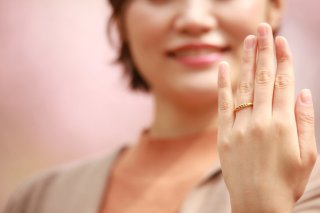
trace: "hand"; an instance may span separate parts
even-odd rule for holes
[[[302,195],[311,172],[316,160],[317,154],[314,127],[314,117],[312,99],[309,90],[302,90],[295,101],[294,93],[294,78],[291,55],[288,44],[283,37],[277,37],[274,43],[271,27],[267,24],[263,23],[258,26],[258,36],[250,35],[244,40],[243,63],[240,73],[237,95],[233,97],[228,63],[222,62],[219,66],[219,115],[218,146],[223,176],[230,194],[231,205],[233,212],[257,213],[270,212],[274,213],[279,212],[283,213],[292,211],[294,204]],[[238,111],[234,112],[235,101],[237,105],[249,102],[253,103],[253,107],[247,107]],[[274,47],[276,51],[275,57]]]

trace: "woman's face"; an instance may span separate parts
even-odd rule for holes
[[[217,66],[219,61],[224,60],[230,63],[234,85],[240,68],[243,42],[246,35],[255,34],[257,25],[262,22],[276,23],[274,19],[277,0],[131,0],[125,12],[124,27],[126,40],[129,45],[134,62],[140,71],[145,80],[150,84],[152,92],[163,97],[182,102],[217,102]]]

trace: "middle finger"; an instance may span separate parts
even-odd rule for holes
[[[265,23],[261,23],[258,28],[258,49],[257,64],[255,76],[254,97],[254,105],[253,116],[255,115],[260,117],[265,115],[265,118],[271,118],[272,110],[273,91],[274,87],[275,69],[275,61],[274,44],[272,31],[271,26]]]

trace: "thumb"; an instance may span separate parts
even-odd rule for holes
[[[297,130],[299,142],[301,160],[304,165],[309,164],[307,165],[313,166],[316,160],[317,156],[317,149],[315,137],[315,125],[314,110],[311,92],[307,89],[305,89],[300,92],[295,105],[295,114],[297,125]]]

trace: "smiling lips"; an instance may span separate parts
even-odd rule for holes
[[[211,45],[205,44],[187,44],[189,45],[184,45],[174,49],[173,50],[168,52],[168,56],[178,61],[184,65],[188,67],[197,68],[210,66],[222,60],[223,54],[223,52],[227,49]]]

